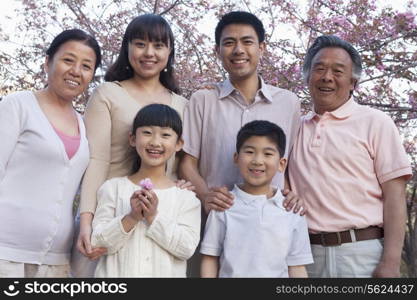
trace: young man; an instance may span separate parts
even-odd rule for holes
[[[361,76],[362,67],[360,55],[350,44],[334,36],[320,36],[307,51],[303,69],[314,107],[313,111],[303,118],[299,135],[295,143],[289,164],[290,183],[295,192],[303,198],[308,208],[308,222],[313,255],[315,263],[307,268],[310,277],[398,277],[405,229],[405,182],[411,175],[411,168],[394,122],[383,112],[358,104],[351,98]]]
[[[240,181],[239,173],[231,158],[234,152],[234,146],[237,132],[245,123],[257,119],[269,120],[283,128],[288,140],[286,154],[290,150],[299,127],[300,103],[296,95],[286,90],[266,84],[257,73],[257,67],[265,49],[265,32],[262,22],[252,13],[236,11],[224,15],[218,23],[215,31],[216,53],[229,75],[229,79],[217,84],[213,89],[200,90],[193,94],[185,110],[184,117],[184,147],[185,155],[180,165],[180,172],[182,177],[192,182],[196,187],[196,192],[207,213],[210,209],[221,210],[229,208],[233,203],[233,197],[228,191],[235,183]],[[280,174],[273,179],[274,185],[284,188],[284,175]]]
[[[274,176],[285,171],[287,161],[284,157],[286,140],[284,132],[276,125],[267,121],[253,121],[243,126],[237,135],[236,152],[233,158],[243,179],[243,185],[235,185],[231,193],[234,195],[235,203],[230,209],[221,212],[212,210],[207,221],[204,238],[199,251],[203,254],[201,270],[201,277],[307,277],[304,265],[313,263],[310,247],[306,222],[304,217],[286,211],[282,205],[283,197],[280,190],[271,185]]]
[[[257,67],[265,49],[265,32],[262,22],[252,13],[236,11],[224,15],[217,25],[215,30],[216,52],[230,78],[215,85],[214,89],[199,90],[192,95],[184,113],[184,149],[185,154],[179,168],[181,177],[192,182],[196,188],[196,192],[206,213],[213,209],[221,211],[230,208],[233,204],[233,196],[229,191],[234,184],[241,181],[238,169],[234,164],[232,160],[237,131],[245,124],[253,120],[262,119],[270,121],[280,126],[284,131],[287,137],[286,155],[290,151],[299,128],[300,116],[300,104],[296,95],[289,91],[266,84],[257,72]],[[192,276],[199,276],[198,268],[200,264],[192,257],[190,270]],[[273,184],[284,189],[284,175],[279,173],[273,180]],[[287,209],[291,209],[293,203],[285,190],[287,198],[284,202]],[[300,200],[295,205],[294,212],[298,212],[302,204]]]

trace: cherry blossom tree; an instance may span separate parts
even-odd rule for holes
[[[317,36],[324,34],[334,34],[352,43],[359,51],[363,59],[364,73],[355,96],[358,102],[385,111],[394,119],[404,139],[404,145],[410,156],[414,171],[417,165],[417,136],[417,25],[415,4],[411,1],[400,11],[387,7],[380,6],[376,0],[308,0],[303,1],[281,0],[264,0],[260,1],[238,0],[213,1],[205,0],[103,0],[99,1],[83,0],[22,0],[22,6],[15,14],[23,18],[16,32],[5,32],[0,29],[0,39],[18,41],[19,45],[10,53],[0,49],[0,80],[3,84],[0,91],[0,97],[14,90],[41,88],[44,83],[43,65],[45,49],[54,36],[62,30],[76,27],[88,31],[98,39],[103,51],[103,63],[91,88],[100,83],[106,70],[116,58],[124,31],[131,18],[144,13],[157,13],[163,15],[172,26],[176,39],[176,72],[183,95],[187,97],[198,88],[225,78],[226,74],[214,53],[214,26],[221,15],[232,10],[246,10],[258,15],[266,27],[267,52],[262,61],[259,70],[266,82],[294,91],[301,99],[304,109],[308,109],[310,102],[307,89],[303,82],[300,70],[307,49]],[[408,185],[407,194],[409,221],[403,256],[409,276],[417,277],[417,200],[416,196],[417,178],[415,173]],[[82,111],[90,90],[75,104]],[[210,26],[209,30],[203,30],[203,24]]]

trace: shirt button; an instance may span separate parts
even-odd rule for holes
[[[320,139],[320,135],[319,136],[318,134],[317,139]]]

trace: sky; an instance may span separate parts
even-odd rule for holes
[[[21,5],[21,0],[2,0],[2,6],[0,10],[0,25],[3,30],[8,33],[14,31],[19,21],[19,16],[13,11]],[[400,10],[405,7],[408,0],[378,0],[377,2],[382,6],[391,6],[396,9]],[[202,24],[201,29],[204,32],[210,35],[212,34],[212,26],[207,26],[211,23],[207,20],[207,24]],[[307,0],[295,0],[304,5],[309,1]],[[255,3],[260,0],[250,0],[249,3]],[[3,48],[4,42],[0,40],[0,44]],[[92,0],[95,1],[101,1],[99,0]],[[204,31],[208,30],[208,32]],[[218,1],[220,0],[213,0]]]

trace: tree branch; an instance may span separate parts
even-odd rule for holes
[[[79,20],[88,20],[88,19],[84,13],[82,11],[80,7],[76,6],[75,5],[75,9],[70,1],[63,1],[67,6],[74,14]],[[87,28],[88,27],[90,33],[93,34],[95,33],[95,30],[91,27],[90,22],[86,21],[87,22],[83,22],[83,26],[84,24]]]
[[[368,78],[361,81],[360,80],[360,84],[377,79],[385,77],[387,77],[400,71],[407,70],[417,66],[417,62],[406,65],[405,65],[405,66],[394,69],[396,70],[389,71],[377,76],[372,76]]]
[[[163,15],[167,13],[172,9],[178,4],[180,3],[177,3],[182,1],[180,0],[176,0],[172,5],[159,14],[160,15],[162,16]]]

